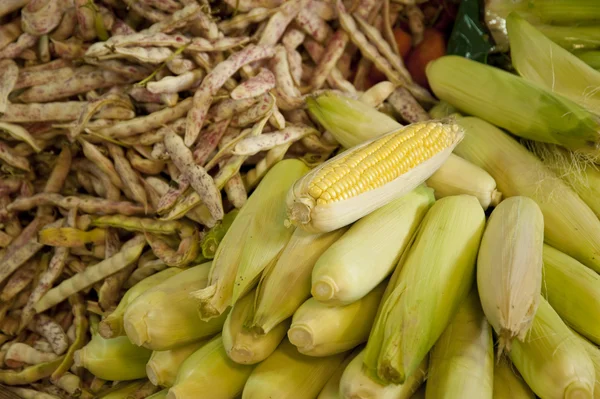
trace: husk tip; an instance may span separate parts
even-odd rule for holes
[[[336,295],[339,290],[335,281],[330,277],[324,276],[313,282],[311,292],[312,296],[319,301],[323,302],[330,301]]]
[[[579,380],[572,382],[565,388],[564,395],[564,399],[584,399],[591,398],[592,396],[593,389],[587,381]]]
[[[313,336],[310,330],[307,326],[299,325],[294,325],[289,328],[287,333],[289,341],[295,346],[300,349],[300,348],[313,347]]]

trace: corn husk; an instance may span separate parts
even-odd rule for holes
[[[340,399],[340,381],[345,369],[348,365],[364,348],[363,346],[359,346],[349,354],[331,376],[319,394],[318,399]]]
[[[519,74],[526,79],[556,93],[563,95],[583,107],[596,113],[600,113],[600,92],[594,88],[600,86],[600,73],[588,65],[570,52],[555,43],[516,13],[511,13],[506,20],[506,25],[509,37],[512,63]]]
[[[291,325],[287,333],[290,342],[295,345],[300,353],[311,356],[327,356],[347,351],[366,341],[371,330],[380,301],[387,285],[387,281],[381,283],[367,295],[351,304],[339,306],[325,304],[318,301],[314,298],[310,298],[295,311]]]
[[[168,394],[168,389],[164,389],[162,390],[157,392],[147,397],[146,399],[166,399]]]
[[[236,364],[228,357],[223,346],[222,337],[218,335],[187,358],[180,367],[174,386],[170,388],[167,397],[169,399],[205,398],[218,399],[234,399],[240,394],[253,369],[253,366]]]
[[[148,349],[134,345],[127,336],[121,336],[114,338],[106,339],[99,335],[97,329],[97,324],[92,323],[91,329],[92,333],[91,339],[87,345],[76,351],[74,357],[76,365],[85,368],[95,376],[102,379],[116,381],[124,381],[145,378],[146,374],[145,366],[150,357],[152,352]]]
[[[560,145],[570,149],[593,154],[598,151],[600,140],[600,120],[596,115],[565,97],[549,91],[525,79],[494,67],[482,64],[459,56],[449,55],[440,58],[428,64],[427,77],[436,96],[452,105],[462,112],[481,118],[518,136],[531,140]]]
[[[266,175],[240,211],[218,247],[211,270],[207,287],[192,294],[200,300],[200,311],[202,319],[206,320],[220,315],[241,296],[253,288],[262,271],[287,243],[295,230],[284,227],[285,211],[285,196],[292,183],[309,170],[300,160],[290,159],[277,163]]]
[[[509,44],[509,40],[506,28],[506,19],[511,12],[517,12],[529,21],[537,26],[545,26],[550,32],[549,37],[554,41],[554,37],[561,38],[564,43],[564,47],[569,48],[568,44],[579,43],[578,39],[581,34],[577,28],[595,27],[595,25],[586,26],[586,22],[595,22],[598,18],[600,10],[595,0],[547,0],[525,1],[503,0],[485,0],[485,21],[493,37],[497,51],[507,51]],[[593,41],[589,44],[593,45]]]
[[[539,397],[551,399],[556,398],[592,398],[595,379],[594,365],[582,344],[575,338],[573,334],[546,300],[541,298],[535,318],[529,334],[524,342],[514,340],[510,354],[510,358],[529,386]]]
[[[600,70],[600,51],[588,50],[590,51],[583,51],[575,52],[574,55],[587,64],[587,65],[596,70]]]
[[[428,374],[426,395],[428,399],[445,398],[471,398],[492,399],[493,391],[494,356],[492,330],[481,308],[477,291],[473,290],[460,307],[454,318],[436,343],[431,352]]]
[[[537,143],[531,146],[534,153],[543,161],[544,165],[561,178],[586,204],[596,215],[600,217],[600,201],[597,200],[600,195],[600,170],[597,165],[589,162],[575,154],[555,145]]]
[[[257,290],[253,290],[241,299],[234,305],[225,322],[222,333],[224,347],[226,352],[230,359],[240,364],[255,364],[260,362],[267,358],[277,347],[285,336],[290,323],[289,319],[281,322],[265,334],[258,334],[253,330],[245,327],[244,324],[252,317],[252,313],[256,291]]]
[[[400,385],[392,384],[384,385],[377,382],[368,376],[363,368],[363,364],[365,353],[364,349],[353,359],[344,371],[340,383],[340,399],[409,399],[419,388],[425,379],[428,367],[428,357],[425,358],[414,373],[407,379],[405,383]]]
[[[576,339],[585,349],[593,364],[594,364],[595,374],[594,395],[594,399],[600,399],[600,348],[596,345],[593,344],[573,330],[571,330]]]
[[[464,194],[473,195],[478,199],[484,210],[491,206],[494,207],[502,200],[502,193],[497,190],[495,180],[486,171],[452,153],[442,167],[435,172],[425,183],[434,190],[435,198],[439,199],[447,196]]]
[[[110,338],[125,335],[123,319],[127,306],[135,299],[146,291],[184,270],[174,267],[170,267],[144,279],[132,287],[124,294],[115,310],[100,322],[99,327],[99,334],[105,338]]]
[[[310,357],[299,353],[286,338],[271,356],[257,366],[249,377],[242,394],[242,399],[263,399],[267,398],[290,399],[311,399],[316,397],[347,355],[343,353],[325,357]]]
[[[457,148],[456,154],[481,167],[493,176],[500,190],[507,197],[519,195],[529,197],[536,201],[544,216],[544,239],[546,243],[576,259],[596,271],[600,273],[600,222],[589,207],[559,178],[545,167],[542,162],[509,136],[497,128],[477,118],[469,117],[457,120],[466,130],[465,138]]]
[[[434,204],[423,220],[414,242],[405,257],[398,265],[399,271],[396,281],[393,275],[391,283],[394,288],[383,302],[367,344],[364,362],[371,374],[378,377],[382,382],[402,384],[413,374],[447,326],[472,287],[475,275],[475,261],[485,223],[485,215],[477,199],[473,196],[461,195],[443,198]]]
[[[477,285],[482,306],[487,319],[499,337],[499,353],[510,349],[511,342],[515,337],[522,341],[530,328],[534,318],[541,292],[542,278],[542,258],[544,233],[544,220],[540,208],[533,199],[521,196],[514,196],[501,202],[490,215],[480,246],[477,263]]]
[[[548,245],[544,245],[543,255],[544,269],[544,281],[542,285],[544,296],[562,319],[578,332],[596,344],[600,344],[600,275],[586,267],[576,260]]]
[[[306,99],[308,112],[328,131],[329,131],[342,146],[349,148],[396,129],[402,126],[390,117],[378,111],[374,108],[360,101],[331,92],[326,92]]]
[[[109,393],[102,395],[102,399],[126,399],[132,396],[140,389],[146,384],[147,380],[137,380],[137,381],[119,384],[115,387],[111,388]]]
[[[224,323],[227,313],[208,321],[199,320],[197,301],[189,294],[194,291],[206,287],[211,263],[209,262],[188,269],[170,278],[139,296],[127,307],[124,318],[125,328],[127,335],[135,344],[154,350],[167,350],[208,337],[220,331]]]
[[[393,270],[409,243],[411,238],[434,201],[432,190],[422,185],[411,192],[366,216],[352,225],[348,231],[319,258],[312,272],[312,295],[319,301],[334,305],[350,304],[365,296],[386,278]]]
[[[518,373],[508,359],[496,362],[494,369],[493,392],[493,399],[534,399],[535,395],[529,387],[517,373]]]
[[[166,351],[154,351],[146,365],[146,374],[153,385],[170,388],[174,384],[179,368],[184,361],[193,353],[209,341],[204,339]]]
[[[267,333],[276,326],[293,315],[296,310],[304,301],[310,297],[311,281],[311,274],[317,259],[346,232],[346,227],[329,233],[317,234],[309,234],[300,229],[296,229],[286,247],[263,273],[257,287],[255,302],[255,308],[251,324],[252,328],[263,334]]]

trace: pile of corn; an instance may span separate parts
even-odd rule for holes
[[[0,16],[20,8],[25,32],[0,53],[0,58],[32,57],[44,67],[0,60],[0,128],[9,135],[0,154],[3,171],[15,176],[2,179],[0,294],[0,382],[22,398],[131,398],[288,399],[531,398],[600,399],[600,206],[596,194],[600,178],[595,163],[600,147],[600,124],[597,93],[585,92],[591,82],[600,82],[600,73],[549,39],[517,13],[505,15],[513,64],[519,76],[456,56],[444,56],[428,65],[427,78],[439,104],[408,76],[399,58],[368,20],[379,11],[370,0],[353,10],[353,2],[232,0],[244,12],[216,25],[194,1],[154,0],[127,3],[138,17],[153,22],[139,33],[116,34],[123,28],[118,0],[74,9],[79,22],[72,39],[54,39],[53,56],[69,45],[78,47],[87,65],[75,68],[63,58],[43,61],[49,36],[68,28],[66,11],[57,12],[57,2],[9,0],[0,6]],[[374,63],[389,79],[363,92],[348,82],[338,63],[351,39],[367,64]],[[299,45],[319,49],[319,32],[332,41],[314,58],[314,75],[298,76],[290,64]],[[67,77],[68,87],[39,82],[54,61]],[[162,64],[147,80],[147,89],[128,85],[153,64]],[[115,89],[106,90],[107,70],[125,79]],[[259,46],[238,33],[254,23]],[[112,37],[89,45],[103,30],[112,17]],[[304,34],[298,29],[320,19],[319,29]],[[65,102],[73,94],[86,94],[85,101]],[[40,55],[26,53],[35,42]],[[330,20],[340,24],[336,32],[331,31]],[[96,27],[85,32],[85,19]],[[188,29],[200,37],[189,40]],[[268,69],[262,61],[274,57]],[[35,157],[34,169],[26,160]]]

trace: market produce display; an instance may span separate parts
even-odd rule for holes
[[[600,399],[600,173],[597,165],[600,152],[600,64],[597,57],[600,4],[594,0],[529,0],[526,5],[509,0],[463,1],[361,0],[0,0],[0,398],[213,399],[388,399],[485,398]]]

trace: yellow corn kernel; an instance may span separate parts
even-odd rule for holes
[[[319,166],[294,184],[287,197],[288,217],[291,222],[310,232],[324,232],[336,229],[351,223],[410,191],[427,179],[443,164],[463,135],[462,131],[455,123],[447,124],[436,122],[421,122],[404,127],[350,149]]]

